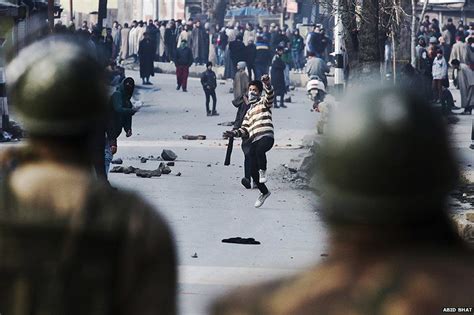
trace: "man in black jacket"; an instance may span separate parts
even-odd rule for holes
[[[284,51],[284,47],[280,46],[276,50],[276,54],[272,62],[271,73],[271,79],[272,79],[275,96],[274,101],[274,108],[278,108],[280,107],[284,108],[288,107],[284,104],[284,96],[286,92],[286,88],[284,76],[284,72],[286,65],[284,61],[282,60],[282,56]],[[280,104],[278,107],[277,98],[278,96],[280,99]]]
[[[215,90],[217,86],[216,75],[212,68],[213,65],[212,62],[207,62],[207,70],[201,74],[201,83],[203,87],[205,93],[206,99],[206,108],[207,116],[216,116],[220,115],[216,112],[216,106],[217,100]],[[211,96],[213,100],[213,108],[211,113],[209,106],[210,100]]]
[[[168,27],[166,28],[165,32],[164,39],[166,50],[166,55],[169,60],[170,61],[174,60],[176,56],[176,48],[177,34],[178,34],[174,20],[171,20]]]
[[[245,61],[246,59],[246,47],[243,42],[243,37],[240,33],[238,36],[237,34],[236,40],[229,43],[230,57],[231,57],[232,65],[232,78],[235,75],[237,67],[237,63],[241,61]]]
[[[187,82],[189,74],[189,68],[192,64],[194,59],[191,49],[187,45],[187,41],[182,39],[181,44],[176,53],[176,58],[175,63],[176,67],[177,85],[177,91],[182,87],[183,92],[187,92]]]
[[[257,49],[253,39],[249,39],[248,44],[246,47],[246,60],[249,78],[249,80],[253,80],[253,78],[256,78],[255,73],[256,75],[255,68],[255,62],[257,53]]]

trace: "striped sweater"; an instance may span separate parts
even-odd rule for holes
[[[265,136],[273,137],[274,133],[272,119],[272,113],[271,109],[274,97],[273,88],[264,86],[265,95],[254,101],[250,102],[250,107],[245,116],[241,127],[236,131],[238,136],[250,139],[251,142],[255,142]]]

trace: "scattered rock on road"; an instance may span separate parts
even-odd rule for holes
[[[178,176],[178,177],[182,175],[181,172],[179,172],[175,175],[177,176]]]
[[[170,150],[164,149],[161,154],[161,157],[166,161],[173,161],[177,159],[177,155],[172,151]]]
[[[195,253],[190,257],[194,258],[198,258],[198,257],[197,253]]]
[[[138,169],[134,167],[130,166],[126,168],[125,168],[123,172],[124,174],[128,174],[135,173]]]
[[[160,163],[160,164],[158,169],[161,173],[166,175],[171,173],[171,171],[170,167],[164,164],[165,163]]]
[[[221,122],[223,123],[219,123],[216,125],[223,126],[233,126],[234,124],[234,122]]]
[[[206,140],[206,136],[204,135],[183,135],[182,138],[186,140]]]
[[[110,171],[110,173],[124,173],[124,169],[126,169],[122,166],[115,166],[117,167],[113,167]]]
[[[120,158],[116,159],[115,159],[111,161],[111,164],[123,164],[123,160]]]
[[[136,169],[136,173],[135,171],[136,176],[144,178],[151,178],[152,176],[151,171],[138,169],[137,171]]]
[[[145,163],[149,160],[147,158],[143,157],[141,157],[140,160],[141,163]]]

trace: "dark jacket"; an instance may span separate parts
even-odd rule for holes
[[[263,65],[267,67],[270,66],[272,58],[272,54],[270,51],[270,49],[267,44],[263,43],[257,43],[257,49],[256,53],[255,64],[258,64]]]
[[[238,62],[247,60],[245,55],[246,53],[246,48],[242,41],[238,40],[236,40],[229,43],[230,56],[234,67],[236,66]]]
[[[304,48],[304,40],[302,36],[300,35],[293,35],[293,37],[291,41],[291,50],[297,52],[299,52],[303,50]]]
[[[255,65],[256,58],[257,52],[256,45],[254,44],[248,44],[246,48],[246,61],[248,66],[252,66]]]
[[[203,89],[208,90],[215,90],[217,86],[216,75],[214,71],[210,70],[207,70],[201,74],[201,83],[203,87]]]
[[[271,78],[274,89],[275,95],[284,95],[286,91],[286,87],[285,83],[284,72],[286,65],[280,56],[276,55],[275,56],[272,63],[271,72]]]
[[[228,44],[228,37],[225,31],[224,32],[220,32],[217,39],[217,44],[220,49],[225,50]]]
[[[177,33],[176,28],[168,28],[165,30],[164,41],[166,46],[176,46],[177,37]]]
[[[154,59],[156,51],[156,45],[152,41],[147,39],[143,39],[139,44],[139,48],[138,52],[140,68],[140,77],[143,78],[151,76],[154,76]]]
[[[132,116],[134,115],[135,111],[131,102],[132,95],[127,95],[124,89],[124,83],[126,79],[124,79],[117,88],[115,92],[111,95],[109,103],[109,119],[107,127],[107,138],[109,141],[113,141],[119,137],[123,128],[126,131],[131,130],[132,122]]]
[[[192,65],[194,58],[192,52],[190,48],[186,46],[187,47],[181,47],[177,49],[176,56],[176,60],[175,62],[177,66],[186,66],[190,67]]]

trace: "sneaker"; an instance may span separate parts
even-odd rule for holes
[[[181,86],[179,84],[176,89],[176,90],[180,90]]]
[[[184,89],[181,91],[186,92],[187,92],[187,89]]]
[[[472,143],[469,147],[469,148],[474,150],[474,143]]]
[[[286,108],[288,107],[284,104],[280,105],[281,108]]]
[[[215,111],[213,111],[212,114],[212,116],[220,116],[218,115],[220,114]]]
[[[260,194],[256,201],[254,206],[257,208],[261,207],[264,204],[265,200],[272,194],[269,192],[266,194]]]
[[[207,114],[207,116],[212,116],[212,115],[211,111],[208,111]]]
[[[267,182],[266,175],[266,171],[264,170],[259,170],[259,182],[262,183],[262,184]]]
[[[251,187],[250,179],[244,177],[243,179],[242,177],[241,183],[246,189],[250,189]]]

